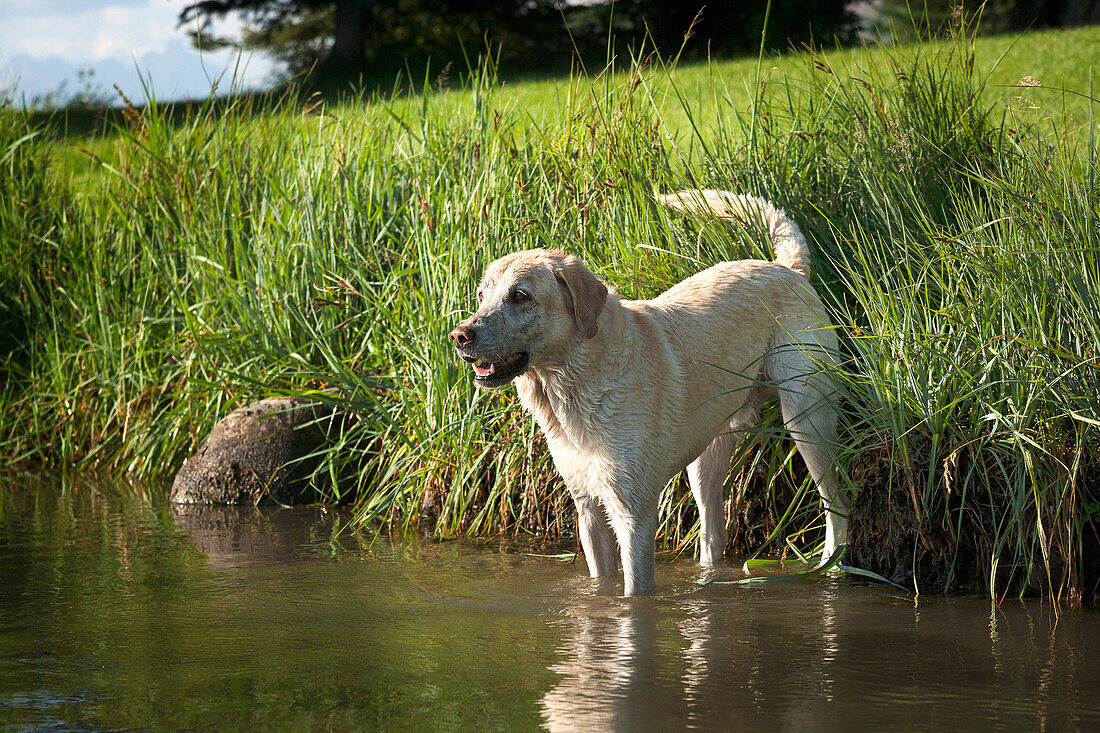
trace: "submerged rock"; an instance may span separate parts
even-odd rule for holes
[[[317,467],[318,458],[314,455],[321,446],[328,430],[340,418],[335,408],[302,398],[268,398],[234,411],[220,421],[200,448],[181,467],[174,480],[170,499],[173,503],[196,504],[244,504],[267,503],[293,504],[315,501],[320,498],[309,486],[309,477]]]

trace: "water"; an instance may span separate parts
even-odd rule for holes
[[[701,572],[691,561],[658,562],[658,593],[641,599],[620,599],[621,581],[592,581],[582,575],[582,564],[472,543],[388,540],[341,529],[348,516],[323,509],[172,508],[159,491],[71,483],[65,488],[24,477],[0,480],[0,730],[279,730],[442,729],[663,730],[684,728],[799,731],[868,729],[1083,730],[1100,729],[1100,613],[1068,610],[1057,616],[1043,604],[1007,602],[995,609],[982,598],[913,597],[896,589],[837,580],[698,587]]]

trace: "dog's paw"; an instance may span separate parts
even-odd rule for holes
[[[825,573],[826,572],[840,573],[842,570],[840,563],[847,549],[846,545],[841,545],[828,553],[823,553],[820,560],[814,569]]]

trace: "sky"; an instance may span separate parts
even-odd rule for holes
[[[28,100],[53,93],[62,102],[88,86],[100,96],[118,99],[111,84],[116,84],[135,103],[146,101],[142,80],[146,80],[158,101],[206,97],[220,76],[219,90],[224,92],[236,75],[239,86],[256,89],[275,79],[276,66],[264,55],[239,56],[235,50],[199,53],[192,48],[185,29],[176,27],[179,14],[192,0],[0,0],[0,90],[14,91],[15,101]],[[240,23],[229,21],[216,27],[219,34],[236,31]],[[80,72],[91,70],[82,82]]]

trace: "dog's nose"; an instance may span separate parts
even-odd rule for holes
[[[473,329],[463,325],[459,325],[448,335],[458,347],[465,347],[473,340],[475,333]]]

